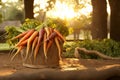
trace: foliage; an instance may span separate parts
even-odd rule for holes
[[[66,48],[66,53],[64,53],[64,56],[67,57],[74,57],[74,49],[77,47],[85,48],[89,50],[96,50],[100,52],[105,54],[106,55],[114,57],[119,57],[120,56],[119,52],[120,54],[120,42],[117,42],[111,39],[105,39],[100,41],[98,40],[87,40],[75,42],[69,43],[68,41],[64,46],[65,50]],[[85,55],[83,52],[81,56],[83,58],[93,58],[98,59],[99,57],[95,55]]]
[[[22,23],[24,20],[24,15],[23,11],[16,9],[18,8],[12,7],[8,10],[9,15],[7,15],[6,20],[20,20]]]
[[[9,44],[4,43],[0,43],[0,51],[9,50],[11,49],[11,45],[10,47]]]
[[[7,41],[6,42],[12,46],[13,45],[19,41],[17,40],[12,41],[11,38],[19,34],[20,33],[15,26],[6,26],[5,29],[7,34],[6,37]]]
[[[26,30],[35,28],[43,23],[38,20],[34,19],[26,19],[24,23],[22,24],[21,29],[22,29],[26,31]]]
[[[24,10],[22,9],[24,9],[22,5],[24,3],[22,1],[14,2],[15,3],[11,2],[8,1],[4,3],[2,2],[1,4],[0,11],[2,15],[2,19],[5,20],[20,20],[22,23],[24,19]]]
[[[11,40],[11,39],[22,32],[26,31],[27,30],[35,28],[41,24],[41,22],[37,20],[33,19],[26,19],[24,23],[23,23],[21,27],[13,26],[6,26],[5,28],[7,35],[6,37],[7,41],[6,42],[11,45],[13,45],[17,43],[19,41],[17,40]]]
[[[63,36],[67,36],[68,34],[68,30],[67,26],[63,23],[63,21],[58,20],[58,21],[51,19],[47,20],[44,22],[43,23],[38,20],[34,19],[26,19],[24,23],[23,23],[21,27],[11,26],[6,26],[5,31],[6,29],[7,34],[6,39],[7,39],[7,43],[9,43],[11,45],[17,44],[16,43],[18,40],[13,41],[10,39],[17,35],[21,33],[22,32],[26,31],[30,29],[35,29],[39,31],[42,27],[49,27],[56,28]]]

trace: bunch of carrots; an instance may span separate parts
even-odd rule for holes
[[[32,49],[34,58],[35,60],[38,53],[39,53],[39,49],[43,43],[43,48],[45,59],[47,59],[47,54],[48,50],[52,45],[53,41],[55,41],[58,51],[60,60],[61,58],[61,49],[60,44],[61,40],[63,43],[65,40],[63,36],[55,29],[48,27],[42,27],[39,31],[34,29],[31,29],[24,32],[12,38],[12,40],[19,39],[18,43],[14,46],[18,49],[17,50],[16,53],[12,56],[11,60],[13,60],[17,54],[19,54],[22,49],[25,48],[26,48],[25,60],[26,59],[27,59],[31,49]]]

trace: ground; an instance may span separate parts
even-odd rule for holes
[[[43,72],[47,70],[58,71],[58,70],[61,71],[74,71],[78,70],[77,71],[81,70],[81,71],[86,69],[90,70],[88,69],[103,70],[108,68],[117,67],[119,70],[120,73],[120,61],[118,60],[103,60],[87,59],[81,59],[71,58],[67,58],[63,59],[63,63],[61,64],[61,68],[46,68],[34,69],[25,67],[22,65],[21,58],[17,57],[14,61],[10,62],[10,55],[7,51],[6,53],[2,52],[0,54],[0,80],[2,80],[1,76],[2,77],[8,76],[6,77],[10,76],[9,75],[21,73],[27,74],[32,73],[38,71],[43,71]],[[120,74],[119,77],[120,79]],[[7,80],[6,78],[5,80]]]

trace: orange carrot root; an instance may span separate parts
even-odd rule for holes
[[[58,40],[56,36],[55,38],[55,42],[58,49],[58,52],[60,60],[62,60],[61,55],[61,48]]]
[[[54,28],[54,32],[56,32],[59,37],[65,42],[66,41],[64,37],[55,29]]]
[[[47,34],[47,38],[50,34],[50,32],[49,27],[45,27],[45,30]]]
[[[53,43],[53,40],[49,40],[47,46],[47,53],[49,49],[52,45]]]
[[[20,43],[21,42],[27,39],[33,34],[35,30],[33,29],[29,30],[28,32],[24,37],[20,39]]]
[[[36,45],[37,45],[38,37],[36,37],[33,42],[32,45],[32,50],[33,52]]]
[[[44,39],[43,48],[45,59],[47,59],[47,41],[45,41],[47,36],[48,35],[44,34]]]
[[[40,44],[38,44],[35,46],[34,55],[34,60],[36,60],[36,57],[39,51]]]
[[[25,40],[20,43],[21,44],[16,45],[17,47],[20,46],[26,46],[28,41],[28,39]]]
[[[19,48],[18,46],[17,52],[12,56],[11,61],[12,61],[17,54],[22,50],[24,46],[20,46]]]
[[[20,40],[15,46],[19,46],[17,45],[21,44],[21,42],[26,40],[27,39],[33,34],[34,30],[35,29],[30,29],[32,30],[28,30],[26,34],[26,35],[23,36]]]
[[[14,40],[22,37],[26,35],[28,31],[26,31],[12,38],[11,40]]]
[[[27,44],[26,55],[26,59],[27,59],[31,46],[32,42],[38,34],[38,31],[34,31],[34,32],[29,38]]]

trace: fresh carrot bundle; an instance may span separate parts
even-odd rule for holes
[[[28,55],[29,53],[29,52],[32,42],[38,34],[38,31],[34,31],[34,32],[29,38],[27,44],[26,57],[26,59]]]
[[[43,50],[46,61],[47,59],[47,53],[49,49],[52,45],[55,40],[55,43],[58,50],[58,54],[61,61],[62,57],[61,59],[61,50],[62,52],[60,44],[61,41],[65,41],[64,37],[55,29],[53,29],[48,27],[44,28],[44,27],[42,28],[38,31],[37,31],[34,29],[32,29],[20,34],[19,36],[15,36],[17,37],[12,39],[22,38],[20,40],[16,45],[17,48],[18,46],[18,50],[17,51],[11,59],[12,61],[16,55],[21,51],[24,46],[26,46],[26,54],[25,59],[28,59],[28,54],[29,56],[30,49],[32,49],[32,53],[33,53],[34,60],[36,60],[37,55],[39,52],[40,47],[43,42]]]
[[[22,50],[24,46],[20,46],[20,48],[19,46],[15,54],[12,56],[11,61],[12,61],[17,54]]]
[[[54,33],[55,31],[57,35],[65,42],[66,41],[64,37],[55,29],[54,28]]]
[[[22,37],[27,34],[28,31],[26,31],[12,38],[11,40],[14,40]]]

